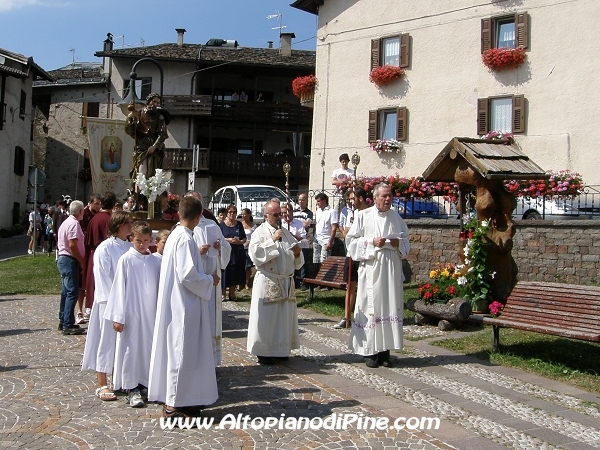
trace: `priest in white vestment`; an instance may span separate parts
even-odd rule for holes
[[[390,349],[403,349],[403,283],[402,260],[409,254],[409,241],[408,228],[398,213],[390,208],[393,198],[390,187],[384,184],[378,184],[373,190],[374,206],[357,213],[351,227],[346,236],[346,243],[349,255],[353,261],[359,261],[357,296],[350,336],[349,347],[353,352],[364,357],[365,364],[369,367],[390,366]]]
[[[194,229],[194,239],[200,251],[201,255],[202,266],[205,274],[210,275],[216,275],[220,277],[221,273],[221,269],[225,268],[229,262],[231,250],[231,245],[225,239],[219,226],[212,220],[201,216],[199,224]],[[214,358],[216,367],[221,364],[222,354],[222,314],[221,291],[220,286],[215,286],[211,294],[209,305],[209,309]]]
[[[122,211],[116,211],[111,216],[108,223],[108,231],[109,237],[100,244],[94,253],[94,267],[95,299],[90,316],[87,333],[82,364],[82,370],[91,370],[97,372],[98,386],[96,394],[101,400],[110,401],[118,399],[108,386],[107,374],[112,373],[116,338],[116,332],[112,327],[112,322],[106,321],[103,316],[119,259],[132,245],[127,239],[131,233],[132,223],[129,213]]]
[[[185,417],[191,411],[185,407],[210,405],[218,399],[217,385],[211,334],[210,316],[208,308],[211,296],[220,279],[217,275],[207,275],[203,272],[200,251],[193,238],[193,230],[199,222],[202,211],[202,202],[198,199],[191,196],[182,198],[180,205],[180,225],[175,228],[167,240],[163,255],[159,287],[156,321],[153,340],[148,391],[148,400],[164,403],[163,417]]]
[[[249,246],[249,255],[257,270],[253,286],[248,328],[247,351],[257,356],[260,364],[273,364],[280,359],[287,359],[292,349],[299,348],[299,339],[296,300],[293,275],[295,270],[303,266],[304,260],[299,243],[295,237],[286,229],[281,227],[281,209],[279,203],[270,200],[265,206],[264,222],[253,232]]]

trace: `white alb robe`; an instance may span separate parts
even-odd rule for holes
[[[346,237],[349,256],[360,263],[358,271],[358,288],[355,308],[349,343],[349,347],[354,353],[365,356],[373,355],[387,350],[403,348],[403,285],[402,258],[407,256],[409,251],[409,237],[408,228],[397,212],[393,210],[382,212],[374,207],[355,213],[354,222]],[[373,237],[397,237],[402,233],[398,249],[393,247],[388,240],[382,248],[374,247]]]
[[[82,370],[90,370],[111,374],[113,367],[116,333],[112,327],[112,322],[105,321],[104,312],[113,281],[115,272],[119,258],[131,248],[131,243],[115,237],[109,237],[100,244],[94,253],[94,268],[95,298],[90,315],[87,332],[82,365]]]
[[[157,401],[176,407],[207,405],[214,403],[218,399],[218,395],[208,306],[213,288],[213,278],[203,272],[200,252],[193,238],[193,231],[180,225],[171,232],[164,249],[161,269],[156,320],[152,345],[152,353],[148,391],[149,401]]]
[[[299,339],[297,313],[293,274],[295,270],[301,268],[304,263],[304,259],[302,253],[295,257],[290,247],[298,243],[296,239],[287,229],[282,229],[285,235],[280,241],[274,242],[271,235],[277,230],[265,221],[252,234],[249,249],[249,255],[257,269],[253,285],[248,328],[247,351],[253,355],[271,357],[288,357],[292,349],[299,348]],[[278,285],[283,297],[274,301],[268,297],[268,289],[271,284]]]
[[[212,220],[201,217],[199,224],[194,229],[194,239],[198,247],[207,244],[211,246],[211,250],[205,254],[201,256],[204,273],[208,275],[216,275],[222,278],[221,269],[226,267],[229,262],[231,250],[231,245],[225,239],[219,226]],[[220,284],[213,287],[209,304],[209,309],[214,358],[216,367],[221,364],[222,356],[222,317],[221,288]],[[220,240],[221,248],[220,253],[212,247],[218,238]]]
[[[134,389],[140,384],[147,387],[153,334],[156,315],[156,306],[161,262],[150,253],[142,254],[134,248],[130,248],[128,252],[119,259],[112,288],[108,300],[104,316],[107,321],[123,324],[123,331],[117,334],[114,363],[113,382],[114,389]]]

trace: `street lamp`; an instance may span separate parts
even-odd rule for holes
[[[287,200],[289,203],[289,174],[291,170],[291,166],[287,160],[286,161],[283,166],[283,171],[286,177],[286,184],[285,184]]]
[[[159,63],[152,58],[146,57],[147,58],[142,58],[135,62],[131,70],[130,76],[129,91],[128,95],[120,102],[117,104],[126,117],[130,112],[136,111],[141,109],[145,106],[145,102],[137,97],[135,90],[135,81],[137,78],[137,74],[135,70],[138,64],[144,61],[148,61],[154,64],[158,68],[160,75],[160,90],[159,95],[162,103],[164,77],[163,70]]]
[[[357,151],[351,158],[351,162],[354,168],[354,177],[356,181],[357,175],[357,168],[360,163],[361,158]]]

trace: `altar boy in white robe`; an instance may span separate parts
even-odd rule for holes
[[[199,223],[194,229],[194,239],[200,251],[204,274],[211,275],[215,274],[220,276],[221,270],[228,266],[231,252],[231,245],[225,239],[219,226],[214,220],[201,216]],[[220,366],[222,358],[222,314],[221,291],[220,286],[215,286],[214,291],[211,295],[209,306],[213,351],[215,362],[215,366]],[[200,193],[195,191],[187,191],[186,196],[192,195],[202,201],[202,197]]]
[[[403,283],[402,260],[409,254],[409,241],[408,228],[397,212],[390,208],[393,198],[390,187],[384,184],[378,184],[373,191],[375,206],[356,213],[354,221],[346,236],[346,243],[349,255],[353,261],[359,261],[357,296],[350,336],[349,348],[355,353],[363,356],[367,367],[390,366],[390,349],[403,349]]]
[[[156,311],[156,305],[161,263],[148,249],[152,241],[152,229],[146,221],[134,222],[132,230],[132,239],[133,247],[119,259],[114,280],[105,311],[104,318],[113,322],[113,329],[118,333],[115,349],[115,360],[113,376],[114,389],[129,390],[129,406],[134,407],[143,407],[142,391],[148,386],[148,380]]]
[[[220,281],[219,275],[206,275],[203,271],[200,251],[193,238],[193,230],[199,222],[202,211],[202,202],[198,199],[189,195],[180,201],[180,224],[171,233],[164,248],[159,286],[157,312],[152,347],[148,393],[148,400],[164,403],[163,417],[184,417],[198,413],[192,407],[210,405],[218,400],[218,395],[208,307],[212,293]]]
[[[113,282],[117,265],[120,257],[130,249],[131,245],[128,238],[132,230],[132,222],[129,213],[122,211],[114,211],[108,222],[108,238],[99,245],[94,253],[94,267],[95,299],[90,316],[83,357],[82,370],[92,370],[97,372],[98,386],[96,390],[96,396],[104,401],[113,401],[118,398],[108,386],[107,375],[113,372],[116,335],[111,322],[104,319],[104,313]]]
[[[258,357],[259,364],[273,364],[280,360],[286,360],[292,349],[299,348],[299,337],[296,301],[293,274],[305,263],[299,242],[287,229],[281,227],[281,208],[279,202],[269,201],[265,206],[264,215],[265,221],[253,232],[249,246],[249,255],[257,270],[253,286],[248,328],[247,351]]]

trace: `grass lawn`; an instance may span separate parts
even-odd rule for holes
[[[492,352],[492,326],[485,326],[482,330],[473,332],[467,337],[434,341],[432,345],[439,346],[454,351],[470,355],[497,365],[512,367],[566,383],[600,394],[600,344],[524,331],[504,328],[500,330],[501,349],[497,352]]]
[[[61,282],[60,275],[56,266],[54,255],[38,254],[36,257],[26,256],[15,258],[5,261],[0,262],[0,294],[7,295],[23,294],[36,295],[52,295],[61,293]]]

